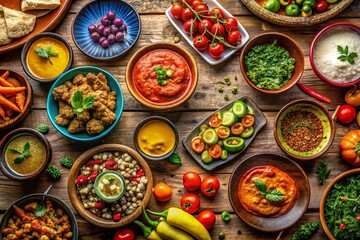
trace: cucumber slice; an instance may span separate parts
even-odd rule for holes
[[[245,145],[245,141],[241,138],[239,137],[230,137],[226,139],[223,141],[224,145],[225,150],[226,150],[231,153],[237,152],[243,149]]]
[[[248,127],[250,128],[245,128],[241,135],[239,136],[243,138],[248,138],[252,136],[254,133],[254,127]]]
[[[254,110],[251,106],[247,105],[248,111],[247,115],[248,114],[253,115],[254,117],[255,113]]]
[[[218,142],[218,136],[216,132],[213,128],[209,128],[207,129],[203,132],[202,137],[204,141],[207,145],[212,145]]]
[[[224,111],[222,115],[222,125],[226,126],[230,126],[237,121],[237,117],[236,116],[233,112],[228,111]]]
[[[235,101],[233,105],[232,110],[235,115],[240,118],[245,116],[248,112],[248,105],[242,101],[240,100],[236,100],[238,101]]]

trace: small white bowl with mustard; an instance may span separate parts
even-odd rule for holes
[[[73,52],[71,46],[66,39],[59,35],[55,33],[48,32],[44,32],[36,35],[26,42],[22,50],[21,55],[21,63],[24,70],[29,77],[37,81],[46,83],[55,81],[62,73],[70,69],[72,65],[73,61]]]

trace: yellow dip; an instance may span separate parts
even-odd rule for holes
[[[110,172],[104,172],[104,174],[99,175],[99,179],[97,179],[95,185],[97,185],[96,188],[97,193],[98,191],[98,196],[103,199],[107,201],[111,202],[112,199],[115,200],[119,198],[124,194],[125,186],[124,180],[119,176],[109,171]]]
[[[42,167],[45,162],[46,158],[46,148],[44,144],[37,138],[33,136],[28,135],[24,135],[18,137],[14,139],[8,144],[7,149],[10,148],[15,149],[22,152],[26,143],[30,143],[30,147],[29,152],[31,154],[19,163],[14,162],[17,157],[21,156],[21,154],[8,150],[5,151],[5,159],[9,167],[15,172],[19,174],[25,175],[29,175],[34,173]]]
[[[37,40],[32,43],[29,49],[27,54],[26,59],[27,66],[31,73],[38,78],[43,79],[54,78],[60,75],[65,69],[69,61],[70,55],[66,45],[62,42],[56,39],[48,37],[44,37]],[[39,56],[39,54],[34,50],[37,48],[41,48],[45,49],[51,46],[52,52],[59,54],[55,56],[50,57],[51,62],[47,58]]]
[[[156,157],[164,155],[170,152],[174,148],[175,144],[175,134],[173,130],[166,122],[159,120],[152,120],[142,126],[138,134],[137,138],[138,144],[141,150],[146,154],[150,156]]]

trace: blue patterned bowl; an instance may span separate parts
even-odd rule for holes
[[[90,2],[83,6],[74,19],[72,27],[72,37],[77,47],[87,56],[100,60],[110,60],[123,55],[135,44],[139,37],[141,29],[141,24],[139,15],[133,6],[126,2],[119,0],[96,0],[91,2]],[[123,41],[119,43],[116,42],[112,44],[107,48],[102,48],[100,44],[91,39],[88,27],[91,24],[98,26],[102,17],[106,15],[109,10],[114,11],[117,17],[122,18],[127,27],[127,33]]]

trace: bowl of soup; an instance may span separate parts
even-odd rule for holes
[[[22,50],[21,56],[21,60],[22,66],[27,75],[33,79],[40,82],[52,82],[56,80],[62,73],[70,69],[73,62],[73,52],[71,46],[67,40],[61,36],[55,33],[45,32],[36,35],[29,40],[24,46]]]
[[[175,150],[178,144],[179,137],[175,125],[171,121],[166,118],[159,116],[152,116],[144,119],[139,123],[135,131],[133,136],[133,140],[136,150],[145,158],[151,160],[163,160],[171,156],[171,155]]]
[[[37,131],[29,128],[19,128],[7,134],[0,142],[0,167],[2,172],[8,177],[14,180],[22,181],[35,179],[37,177],[47,168],[52,156],[52,148],[47,138]]]

